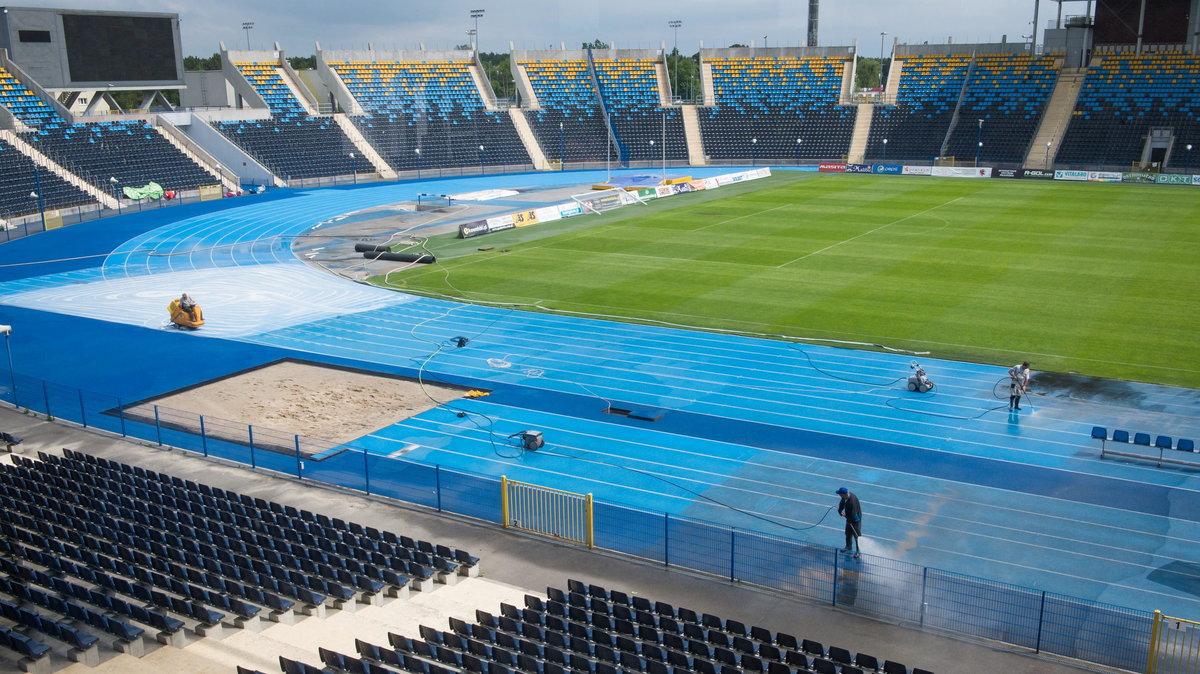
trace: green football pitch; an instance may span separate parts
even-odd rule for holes
[[[917,178],[780,172],[771,178],[624,208],[602,215],[581,217],[465,240],[448,235],[429,241],[438,263],[387,276],[390,287],[480,302],[534,304],[553,311],[742,333],[857,342],[930,352],[935,357],[1007,365],[1029,358],[1037,369],[1200,388],[1200,189],[1172,186]]]

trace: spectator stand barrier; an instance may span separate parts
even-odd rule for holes
[[[592,502],[594,547],[836,606],[852,612],[1009,644],[1015,647],[1133,671],[1145,669],[1151,653],[1154,613],[867,555],[854,562],[840,558],[836,547],[772,536],[665,513],[655,513],[619,504]],[[505,524],[500,480],[369,453],[360,449],[154,405],[128,405],[116,397],[16,375],[15,391],[0,375],[0,401],[37,413],[153,444],[176,448],[302,480],[312,480],[500,525]]]

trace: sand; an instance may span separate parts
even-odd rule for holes
[[[141,408],[149,408],[149,415],[153,415],[152,405],[191,413],[277,431],[290,436],[295,434],[340,443],[347,442],[435,407],[439,404],[461,398],[466,389],[425,382],[424,386],[411,379],[379,375],[296,361],[283,361],[190,388],[130,407],[128,411],[135,413]]]

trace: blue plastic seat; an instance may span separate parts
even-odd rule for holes
[[[1112,441],[1116,442],[1125,443],[1130,443],[1130,433],[1127,431],[1118,429],[1113,431]]]
[[[1151,436],[1147,433],[1141,432],[1137,432],[1134,436],[1133,442],[1138,445],[1147,446],[1151,446]]]
[[[1176,449],[1181,451],[1192,452],[1196,451],[1194,442],[1192,439],[1184,438],[1180,438],[1177,442]]]

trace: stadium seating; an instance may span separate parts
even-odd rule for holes
[[[1042,117],[1043,112],[1057,81],[1058,59],[1051,55],[1012,54],[1008,55],[978,55],[964,96],[959,108],[959,121],[950,135],[946,155],[973,159],[978,154],[982,163],[1020,163],[1024,160]],[[978,145],[981,139],[983,143],[982,149]]]
[[[527,112],[526,116],[547,158],[553,160],[562,159],[567,162],[603,161],[609,151],[608,132],[587,61],[583,59],[565,59],[561,60],[519,60],[518,67],[524,70],[538,100],[539,108]]]
[[[202,633],[222,623],[256,620],[266,609],[278,615],[297,608],[362,601],[381,593],[396,595],[411,584],[442,579],[477,567],[478,559],[462,551],[223,490],[68,450],[62,458],[41,453],[39,462],[15,455],[13,464],[0,468],[0,505],[7,515],[0,527],[0,593],[47,610],[61,618],[39,618],[13,613],[26,624],[39,619],[38,629],[78,648],[88,648],[95,640],[63,620],[85,624],[129,642],[140,639],[143,624],[169,635],[186,629]],[[0,616],[9,609],[0,599]]]
[[[475,623],[451,617],[448,631],[420,625],[420,639],[389,633],[387,647],[356,639],[357,658],[325,649],[319,651],[322,662],[333,671],[393,671],[377,669],[391,667],[424,674],[449,667],[450,671],[556,673],[569,671],[614,674],[621,671],[660,674],[678,672],[798,674],[805,671],[850,674],[881,671],[880,660],[872,655],[832,646],[705,613],[696,611],[569,579],[567,591],[547,587],[547,599],[526,594],[523,608],[501,603],[498,616],[477,609]],[[905,665],[886,659],[881,670],[893,674],[910,674]],[[931,673],[914,668],[912,674]]]
[[[530,159],[506,111],[487,110],[471,74],[469,61],[434,61],[358,62],[329,63],[367,114],[352,117],[353,122],[389,165],[398,170],[412,170],[419,166],[416,149],[420,149],[419,163],[422,168],[439,168],[488,165],[529,165]]]
[[[661,103],[656,61],[649,59],[615,59],[597,58],[593,60],[600,93],[612,122],[620,148],[622,161],[661,161],[664,157],[669,160],[686,160],[688,155],[681,111],[676,107],[663,107]]]
[[[1164,127],[1172,129],[1175,139],[1169,164],[1177,168],[1200,168],[1200,105],[1200,56],[1177,53],[1157,53],[1144,55],[1122,54],[1108,55],[1088,69],[1075,109],[1057,155],[1058,162],[1128,166],[1141,159],[1147,135],[1151,128]],[[1190,152],[1185,149],[1190,144],[1196,148]]]
[[[277,176],[285,180],[347,174],[359,169],[374,170],[364,161],[355,162],[349,155],[359,151],[332,118],[310,116],[280,74],[280,67],[274,63],[236,62],[235,66],[269,106],[272,115],[269,119],[220,122],[215,124],[216,129]]]
[[[10,145],[0,140],[0,217],[38,212],[38,200],[31,196],[40,184],[44,208],[53,209],[92,203],[92,197],[47,169],[40,168],[35,172],[35,162]]]
[[[903,63],[894,105],[879,106],[875,109],[866,151],[867,157],[877,159],[921,161],[927,163],[939,155],[961,93],[966,82],[972,59],[971,55],[919,55],[898,57],[896,62]]]
[[[70,124],[51,128],[50,124],[38,131],[22,134],[23,138],[41,152],[96,187],[111,192],[114,188],[111,178],[116,178],[118,187],[139,187],[154,181],[166,189],[181,190],[219,183],[218,179],[188,157],[159,133],[150,123],[139,121],[113,121],[107,122]]]
[[[55,128],[67,125],[69,123],[59,115],[56,110],[23,84],[8,70],[0,66],[0,104],[9,110],[16,118],[30,127],[39,128]]]
[[[842,158],[848,153],[856,112],[855,107],[839,105],[843,76],[851,61],[838,57],[737,57],[705,59],[711,67],[715,106],[698,112],[706,154],[715,159],[770,159],[785,160]]]

